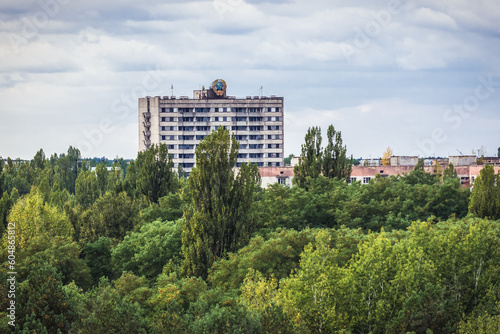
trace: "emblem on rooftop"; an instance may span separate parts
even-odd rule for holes
[[[216,79],[212,84],[212,89],[217,96],[223,96],[225,93],[227,86],[226,82],[224,80],[220,79]]]

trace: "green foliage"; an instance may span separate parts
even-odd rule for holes
[[[31,240],[38,236],[54,237],[58,236],[63,237],[71,237],[73,234],[73,228],[67,216],[57,208],[43,202],[43,197],[34,187],[30,194],[22,198],[18,201],[14,205],[7,219],[9,223],[15,224],[16,232],[16,247],[23,248]],[[3,247],[7,248],[7,238],[5,234],[2,240]]]
[[[68,150],[66,155],[62,154],[55,160],[54,175],[54,181],[58,182],[62,188],[68,190],[69,193],[74,194],[75,192],[75,182],[77,178],[79,170],[79,165],[81,161],[81,155],[80,151],[76,148],[70,146]]]
[[[75,186],[75,193],[76,201],[85,208],[89,208],[100,196],[100,192],[96,173],[89,170],[78,173]]]
[[[305,246],[315,239],[316,230],[307,229],[299,232],[294,230],[281,230],[270,234],[267,240],[259,236],[252,238],[247,246],[243,247],[236,253],[229,253],[227,259],[221,259],[215,262],[211,268],[209,276],[207,280],[212,286],[221,288],[225,290],[238,289],[243,282],[249,270],[255,270],[260,272],[267,278],[272,276],[278,279],[288,277],[291,271],[298,268],[298,264],[301,253]]]
[[[476,179],[474,183],[474,188],[471,197],[468,211],[480,217],[488,217],[492,219],[500,219],[500,173],[494,174],[494,167],[491,165],[487,165],[481,169],[480,174]]]
[[[54,333],[67,332],[71,323],[75,320],[75,312],[69,303],[68,297],[63,288],[61,277],[53,266],[44,262],[34,263],[26,280],[18,284],[19,296],[16,300],[16,326],[30,333],[37,331],[49,333]]]
[[[358,253],[345,262],[339,260],[342,247],[332,242],[330,236],[323,230],[316,235],[316,242],[305,249],[301,257],[300,268],[296,273],[280,283],[280,295],[276,297],[287,314],[293,319],[296,326],[306,326],[310,332],[332,332],[345,331],[367,333],[399,333],[414,332],[423,333],[430,330],[442,333],[454,333],[461,314],[471,314],[474,310],[481,311],[491,298],[494,303],[498,298],[488,293],[497,288],[499,279],[498,262],[500,258],[499,244],[500,222],[474,219],[465,219],[461,221],[451,220],[436,224],[430,222],[414,223],[407,234],[387,233],[373,234],[360,244]]]
[[[144,311],[138,303],[134,303],[121,296],[109,283],[107,279],[101,279],[99,286],[80,296],[74,296],[81,300],[78,319],[81,319],[72,323],[72,332],[77,333],[127,334],[132,333],[146,333],[149,328],[148,322],[144,317]]]
[[[329,125],[327,132],[327,137],[328,143],[323,154],[323,164],[322,168],[324,177],[335,178],[341,180],[349,181],[352,168],[353,158],[347,158],[347,147],[341,145],[343,144],[340,131],[336,131],[333,125]]]
[[[150,148],[143,152],[139,152],[136,160],[137,172],[136,181],[138,190],[147,197],[150,202],[157,203],[158,199],[177,189],[177,180],[175,174],[172,170],[173,164],[171,155],[168,151],[167,145],[163,144],[157,145],[152,144]]]
[[[139,205],[134,201],[124,192],[117,194],[106,192],[103,196],[96,201],[89,210],[84,211],[78,218],[78,222],[79,228],[77,232],[80,242],[93,242],[99,239],[99,237],[104,236],[118,240],[122,240],[128,230],[132,230],[137,223],[139,218]]]
[[[301,147],[301,156],[298,163],[294,168],[294,174],[293,183],[305,189],[306,185],[307,176],[313,179],[320,175],[322,167],[322,155],[321,142],[322,140],[320,127],[310,127],[305,136],[305,142]]]
[[[500,333],[500,315],[495,315],[485,314],[481,315],[472,317],[466,321],[461,321],[460,324],[458,334],[481,334]]]
[[[184,211],[191,202],[191,198],[189,195],[189,191],[186,186],[175,193],[170,193],[166,196],[159,199],[158,203],[151,203],[149,207],[143,210],[141,216],[141,223],[147,223],[152,222],[156,220],[173,221],[180,219],[183,215]]]
[[[111,279],[115,278],[115,273],[113,270],[111,260],[112,244],[112,240],[107,237],[100,237],[97,241],[88,243],[84,245],[83,252],[85,255],[85,260],[88,267],[91,275],[93,279],[93,284],[97,284],[102,276]]]
[[[141,276],[145,276],[150,279],[156,278],[161,273],[164,266],[171,260],[178,262],[182,255],[181,251],[182,247],[181,239],[182,231],[182,221],[161,221],[159,220],[143,225],[138,232],[133,232],[126,236],[122,242],[113,250],[112,256],[113,264],[117,272],[129,271]]]
[[[452,163],[449,163],[447,167],[445,169],[443,173],[443,179],[445,180],[448,178],[457,178],[457,173]]]
[[[183,228],[182,247],[185,258],[184,267],[185,272],[188,276],[192,275],[206,278],[208,270],[214,261],[228,251],[234,251],[245,245],[254,229],[254,224],[248,213],[253,200],[253,193],[260,183],[260,177],[256,164],[242,165],[237,176],[234,175],[233,168],[236,162],[238,151],[238,144],[234,137],[230,138],[229,131],[220,127],[203,140],[196,149],[196,166],[192,170],[189,177],[189,187],[193,200],[192,209],[185,210],[185,223]]]
[[[297,333],[302,331],[298,328],[294,328],[292,321],[284,311],[282,307],[279,303],[279,289],[278,281],[273,277],[266,279],[259,271],[249,270],[249,271],[241,287],[242,293],[242,299],[246,307],[258,315],[263,332],[268,333]]]

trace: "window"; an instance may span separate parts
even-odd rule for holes
[[[210,117],[196,117],[196,122],[210,122]]]
[[[251,140],[260,140],[264,139],[264,136],[262,135],[250,135],[249,138]]]
[[[246,112],[246,108],[231,108],[231,112],[242,113]]]
[[[239,153],[238,156],[238,158],[247,158],[247,154],[245,153]]]
[[[233,126],[232,125],[231,130],[236,131],[246,131],[247,129],[247,127],[245,126]]]
[[[195,108],[195,112],[198,113],[206,113],[210,112],[210,108]]]
[[[276,167],[280,167],[280,162],[276,162]]]
[[[161,140],[175,140],[174,137],[176,136],[166,136],[162,135],[161,138]]]
[[[192,122],[194,121],[194,117],[183,117],[182,120],[184,122]]]
[[[189,144],[180,144],[179,146],[178,144],[178,149],[182,150],[185,149],[193,149],[194,147],[195,146],[191,144],[187,145]]]
[[[268,128],[267,126],[268,130],[278,130],[281,128],[278,126],[268,126]]]
[[[193,110],[193,108],[178,108],[179,113],[183,113],[192,112]]]
[[[280,153],[268,153],[268,157],[271,158],[278,158],[280,157]]]
[[[263,157],[263,153],[249,153],[249,158],[261,158]]]
[[[210,126],[196,126],[196,131],[210,131]]]
[[[206,136],[207,135],[196,135],[196,140],[203,140]]]
[[[267,148],[272,149],[270,148],[275,148],[279,149],[280,148],[280,144],[268,144]]]
[[[214,121],[219,121],[219,117],[214,117]]]
[[[161,117],[161,122],[171,122],[175,121],[175,118],[173,117]]]
[[[276,107],[275,110],[276,112],[280,112],[280,108],[278,107]]]
[[[175,131],[175,127],[171,126],[162,126],[161,129],[161,131]]]
[[[214,112],[219,112],[219,108],[214,108]]]
[[[192,135],[179,135],[178,138],[180,140],[194,140],[194,136]]]
[[[195,157],[195,155],[191,153],[187,154],[179,154],[179,159],[194,159]]]
[[[263,167],[264,165],[264,163],[262,162],[257,162],[256,165],[257,163],[257,167]]]
[[[173,149],[171,150],[175,149],[175,145],[167,145],[168,149]]]
[[[263,117],[249,117],[249,121],[252,122],[256,122],[263,121]]]
[[[192,126],[180,126],[179,129],[179,131],[194,131],[194,127]]]
[[[248,108],[248,112],[254,113],[255,112],[261,112],[262,110],[262,108]]]
[[[247,149],[247,145],[245,144],[240,144],[239,147],[240,151],[242,149]]]
[[[223,117],[223,121],[227,121],[227,117]]]
[[[247,140],[247,136],[245,135],[235,135],[235,139],[238,140]],[[241,146],[243,145],[240,145],[240,148],[242,148]]]
[[[352,183],[356,182],[356,177],[351,177],[350,179],[350,183]]]
[[[371,178],[372,177],[363,177],[363,184],[368,184]]]
[[[263,130],[263,126],[249,126],[249,131],[261,131]]]
[[[278,178],[278,184],[283,185],[287,184],[286,183],[286,179],[284,178]]]
[[[183,168],[190,168],[194,167],[194,163],[179,163],[179,165]]]
[[[161,112],[174,112],[174,108],[161,108]]]
[[[263,144],[249,144],[248,147],[250,149],[261,149],[263,148]]]

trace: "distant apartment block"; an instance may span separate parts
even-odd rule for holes
[[[180,166],[188,172],[195,166],[195,149],[199,142],[214,130],[221,126],[227,129],[234,135],[240,146],[236,167],[246,162],[256,163],[258,167],[282,167],[284,163],[284,120],[284,98],[273,96],[248,96],[244,99],[226,95],[227,86],[224,80],[216,79],[208,89],[194,90],[192,99],[185,96],[144,97],[139,99],[139,150],[144,151],[153,144],[165,143],[173,157],[174,167]]]

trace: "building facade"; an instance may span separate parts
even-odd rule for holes
[[[173,157],[174,167],[180,166],[188,173],[195,164],[195,148],[202,139],[220,126],[226,128],[233,134],[240,145],[239,153],[236,166],[249,161],[256,164],[260,167],[282,167],[284,163],[284,120],[284,101],[283,97],[269,96],[249,96],[239,99],[225,94],[227,86],[224,80],[216,79],[209,89],[194,90],[192,100],[186,96],[179,97],[169,96],[144,97],[139,99],[139,148],[142,152],[154,144],[165,143]]]

